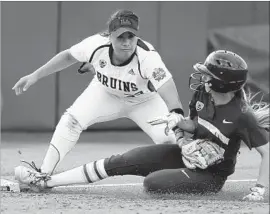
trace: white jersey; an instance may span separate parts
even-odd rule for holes
[[[120,66],[116,66],[111,63],[111,59],[112,47],[108,37],[103,36],[99,34],[97,34],[83,40],[69,49],[72,56],[81,62],[90,62],[95,70],[95,76],[93,80],[102,85],[106,91],[121,98],[126,98],[129,100],[137,99],[142,101],[153,96],[160,87],[172,77],[171,73],[167,69],[160,56],[154,49],[152,45],[145,41],[139,39],[138,42],[135,54],[129,61]]]

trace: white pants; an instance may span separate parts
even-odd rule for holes
[[[73,116],[79,123],[84,130],[88,127],[95,123],[109,121],[125,117],[130,119],[134,121],[156,144],[168,142],[175,143],[175,137],[172,131],[167,137],[164,132],[165,124],[154,126],[149,125],[146,121],[152,120],[158,117],[163,116],[169,114],[168,109],[165,103],[160,96],[156,94],[150,99],[144,102],[140,103],[132,103],[126,102],[122,99],[107,92],[98,82],[92,81],[82,94],[78,97],[71,107],[67,109],[67,112]]]

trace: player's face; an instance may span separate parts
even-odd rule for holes
[[[114,51],[114,53],[118,59],[125,60],[129,59],[132,54],[133,54],[136,48],[137,44],[138,37],[137,37],[133,34],[130,32],[126,32],[120,35],[121,36],[116,37],[112,35],[111,34],[110,38]]]
[[[210,92],[211,91],[211,87],[210,89],[211,86],[211,83],[208,83],[212,78],[213,77],[205,73],[203,73],[202,76],[202,80],[204,83],[206,92]]]

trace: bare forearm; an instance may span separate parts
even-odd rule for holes
[[[268,186],[269,184],[269,143],[266,144],[255,148],[259,153],[261,156],[261,162],[259,171],[259,175],[257,180],[257,184],[260,184],[264,186]]]
[[[37,79],[40,79],[53,73],[55,73],[64,69],[77,62],[77,60],[70,55],[69,50],[66,50],[61,52],[56,55],[44,65],[37,69],[34,73],[32,74],[37,76]]]
[[[188,117],[185,117],[184,120],[180,121],[177,126],[181,129],[185,131],[190,133],[194,133],[196,128],[196,126],[195,122]]]
[[[259,171],[259,175],[257,181],[257,183],[262,185],[264,186],[268,186],[269,184],[269,154],[265,154],[267,155],[262,156],[262,158]]]
[[[182,103],[181,103],[176,86],[173,79],[172,78],[166,82],[162,87],[157,90],[157,91],[162,98],[165,102],[169,110],[170,111],[174,109],[180,108],[183,109]]]

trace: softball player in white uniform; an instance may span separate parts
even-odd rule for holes
[[[125,117],[132,120],[156,143],[175,142],[175,136],[173,131],[166,135],[164,131],[165,126],[152,126],[146,122],[157,117],[168,115],[170,110],[183,115],[182,105],[178,98],[177,91],[171,74],[164,64],[160,56],[148,42],[144,41],[137,37],[138,31],[138,18],[133,12],[125,10],[121,10],[113,14],[109,22],[108,34],[97,34],[89,37],[67,50],[60,53],[53,58],[46,64],[31,74],[20,79],[13,88],[17,95],[25,91],[40,78],[63,69],[77,62],[83,62],[79,72],[93,71],[96,74],[90,84],[62,116],[57,126],[53,136],[48,150],[41,167],[41,172],[52,174],[55,168],[76,143],[82,131],[86,129],[93,124]]]

